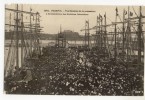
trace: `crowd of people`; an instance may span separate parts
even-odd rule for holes
[[[72,49],[68,48],[61,48],[50,47],[43,49],[43,53],[42,55],[38,60],[38,61],[34,63],[34,67],[35,68],[31,69],[32,75],[32,80],[25,82],[11,81],[14,80],[10,77],[5,78],[5,89],[6,93],[11,94],[35,94],[56,95],[109,95],[119,95],[126,96],[143,95],[143,82],[144,80],[143,73],[140,73],[140,71],[132,69],[132,70],[127,68],[127,67],[122,64],[118,63],[115,63],[111,58],[111,60],[107,57],[103,56],[104,53],[103,50],[93,49],[86,51],[80,51],[76,48]]]

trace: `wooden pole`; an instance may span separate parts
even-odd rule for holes
[[[86,45],[86,20],[85,22],[85,47]]]
[[[129,59],[129,37],[130,31],[129,33],[130,29],[130,25],[129,18],[130,18],[129,11],[129,5],[128,8],[128,21],[127,25],[128,23],[127,28],[127,63]]]
[[[30,7],[30,58],[32,55],[32,26],[31,23],[32,25],[31,20],[31,11],[32,9]]]
[[[97,17],[96,27],[96,31],[95,42],[96,40],[95,46],[99,45],[98,44],[98,38],[97,34],[99,33],[97,31],[98,27],[97,29],[98,23],[98,15]]]
[[[98,24],[99,27],[98,37],[99,41],[99,48],[101,48],[101,41],[100,28],[100,13],[99,15],[99,19],[98,17],[99,21],[98,20],[99,24],[98,22],[99,26]]]
[[[124,61],[124,51],[125,39],[125,24],[124,26],[125,22],[124,24],[125,15],[126,11],[125,13],[125,8],[123,11],[123,30],[122,28],[123,31],[122,36],[123,34],[123,38],[122,43],[123,41],[122,47],[123,59]]]
[[[115,24],[115,44],[114,53],[115,63],[116,61],[117,53],[116,40],[117,29],[116,25],[118,24]],[[116,7],[116,15],[115,22],[117,22],[118,11]]]
[[[142,17],[141,11],[142,9],[140,5],[139,9],[140,13],[139,21],[138,32],[138,66],[140,66],[141,62],[141,41],[142,27],[142,23],[141,25]]]
[[[16,67],[19,67],[19,38],[18,25],[19,21],[18,16],[18,12],[16,12]],[[17,3],[16,8],[18,11],[18,5]]]
[[[89,27],[89,19],[88,22],[88,49],[90,45],[90,38]]]
[[[21,13],[21,68],[23,65],[23,26],[24,28],[23,21],[23,13]],[[21,8],[22,6],[21,10],[22,9],[23,12],[23,6],[22,4]]]
[[[106,49],[106,40],[107,36],[106,27],[107,22],[106,21],[106,11],[104,17],[105,28],[104,26],[105,30],[105,33],[104,36],[105,34],[104,43]]]

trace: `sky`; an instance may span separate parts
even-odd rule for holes
[[[32,10],[32,12],[39,12],[41,17],[40,18],[41,22],[40,24],[42,28],[43,26],[43,33],[53,34],[57,34],[60,30],[60,25],[62,29],[63,30],[71,30],[77,32],[81,34],[85,34],[79,30],[84,29],[85,25],[85,20],[89,20],[89,24],[90,28],[96,25],[96,19],[99,14],[103,16],[106,12],[107,20],[107,24],[110,24],[112,20],[114,23],[115,19],[115,15],[116,11],[115,12],[116,7],[117,7],[118,11],[118,15],[119,14],[121,19],[122,19],[123,11],[124,8],[127,12],[128,7],[126,6],[110,6],[88,5],[57,5],[39,4],[32,4],[34,5],[28,4],[24,4],[23,6],[23,10],[26,11],[30,11],[30,7]],[[138,13],[139,11],[139,6],[130,6],[130,11],[133,12],[133,16],[131,17],[136,17],[136,14],[139,15]],[[89,14],[87,15],[48,15],[48,13],[56,13],[63,14],[63,13],[68,14],[68,13],[75,14],[79,13],[82,14]],[[6,11],[5,16],[5,23],[9,23],[9,18],[10,12],[8,11]],[[11,8],[15,9],[17,7],[13,4],[12,4],[4,6],[7,8]],[[24,17],[24,22],[28,22],[29,18],[29,16],[25,14]],[[80,11],[91,11],[93,12],[67,12],[70,11]],[[144,16],[145,14],[145,7],[142,7],[142,12]],[[92,34],[93,34],[95,30],[93,30],[89,32]],[[19,5],[19,9],[21,9],[21,5]],[[118,19],[116,20],[120,21],[119,16]],[[53,12],[51,11],[55,11],[56,12]],[[134,10],[136,13],[135,15]],[[11,21],[14,22],[14,20]],[[12,15],[14,18],[13,14]],[[47,16],[46,14],[47,12]],[[48,11],[49,9],[49,12]],[[127,18],[127,15],[126,16]]]

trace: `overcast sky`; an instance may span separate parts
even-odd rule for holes
[[[89,20],[90,26],[90,28],[96,25],[96,19],[99,14],[101,14],[103,17],[106,11],[107,19],[107,24],[111,23],[111,21],[115,21],[115,11],[116,7],[118,8],[118,12],[122,20],[123,10],[124,8],[127,12],[127,6],[101,6],[95,5],[97,6],[91,5],[92,6],[80,5],[46,5],[48,4],[30,5],[31,4],[27,5],[26,4],[24,5],[23,6],[23,10],[28,11],[30,11],[30,7],[32,8],[32,12],[39,12],[41,16],[41,23],[40,23],[43,28],[44,33],[54,34],[58,33],[60,29],[60,24],[62,28],[62,30],[72,30],[81,34],[83,34],[84,33],[79,30],[84,29],[85,24],[85,20]],[[53,10],[60,10],[63,12],[58,12],[62,14],[65,13],[70,13],[65,11],[72,10],[78,11],[79,10],[88,11],[92,11],[94,12],[90,12],[84,13],[85,12],[80,12],[80,14],[89,14],[87,15],[46,15],[46,13],[55,13],[50,11]],[[130,7],[130,11],[133,12],[133,17],[137,15],[134,12],[135,11],[138,15],[139,9],[140,8],[136,6],[132,7],[131,5]],[[8,21],[9,17],[8,16],[10,12],[6,11],[6,23],[10,23]],[[24,20],[28,22],[29,18],[28,15],[24,15]],[[15,5],[6,5],[7,8],[16,8]],[[142,10],[144,16],[145,14],[145,7],[142,7]],[[21,5],[19,5],[19,9],[21,9]],[[45,10],[49,10],[49,12],[43,11]],[[76,14],[79,12],[72,12]],[[91,31],[92,34],[95,31]],[[118,21],[120,21],[119,19],[118,17]],[[132,9],[134,8],[134,10]],[[126,16],[127,18],[127,15]]]

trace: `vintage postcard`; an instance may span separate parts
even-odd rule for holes
[[[144,96],[144,44],[145,22],[145,6],[116,6],[82,5],[61,5],[39,4],[5,4],[5,24],[4,65],[4,94],[31,94],[40,95],[84,95],[107,96]]]

